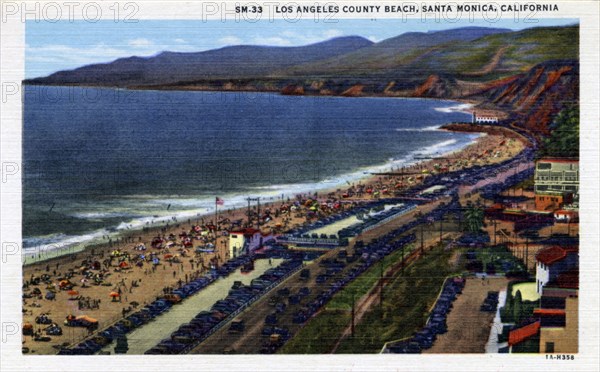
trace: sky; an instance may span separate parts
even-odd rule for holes
[[[110,20],[93,23],[83,21],[45,22],[27,21],[25,32],[25,78],[46,76],[57,71],[76,68],[87,64],[109,62],[119,58],[133,56],[153,56],[163,51],[196,52],[235,45],[301,46],[337,37],[355,35],[362,36],[376,42],[408,32],[424,32],[471,26],[506,28],[514,30],[544,26],[577,24],[577,19],[539,19],[537,23],[516,22],[510,18],[493,23],[481,20],[470,21],[466,20],[454,23],[429,21],[424,22],[419,19],[380,19],[373,21],[366,19],[340,19],[336,23],[310,20],[301,20],[293,23],[282,20],[251,22],[234,22],[179,20],[141,20],[136,23],[116,23]]]

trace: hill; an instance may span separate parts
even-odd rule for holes
[[[293,95],[383,96],[394,97],[421,97],[455,99],[466,99],[478,103],[478,109],[502,110],[510,114],[508,120],[542,135],[547,135],[552,118],[566,105],[579,100],[579,25],[559,27],[540,27],[516,31],[494,28],[470,27],[423,33],[410,32],[376,43],[357,36],[337,38],[302,47],[235,46],[195,53],[181,53],[165,52],[146,58],[134,57],[119,59],[111,63],[85,66],[71,71],[61,71],[44,78],[26,80],[27,84],[110,86],[147,89],[267,91]]]
[[[344,54],[372,45],[371,41],[361,37],[352,36],[337,38],[310,45],[298,47],[279,47],[242,45],[195,53],[186,53],[164,52],[152,57],[132,57],[119,59],[110,63],[89,65],[68,71],[61,71],[44,78],[38,78],[25,81],[33,84],[115,86],[132,86],[169,84],[201,79],[240,78],[263,77],[275,70],[316,60],[326,59],[339,54]]]

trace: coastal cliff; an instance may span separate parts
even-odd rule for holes
[[[504,29],[470,27],[426,33],[410,32],[375,43],[359,36],[341,37],[301,47],[234,46],[194,53],[164,52],[152,57],[136,57],[122,58],[109,63],[88,65],[69,71],[60,71],[46,77],[24,80],[24,84],[116,87],[134,89],[269,92],[287,95],[412,97],[465,100],[473,103],[475,111],[504,111],[503,119],[541,135],[548,135],[548,126],[555,114],[567,105],[579,100],[579,26],[541,27],[515,31]]]

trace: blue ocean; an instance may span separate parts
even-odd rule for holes
[[[23,235],[26,248],[88,243],[107,234],[146,226],[175,218],[186,219],[213,212],[217,195],[225,201],[224,209],[246,205],[245,197],[259,197],[266,202],[308,191],[341,187],[366,176],[367,172],[388,170],[414,162],[414,157],[423,154],[435,155],[458,149],[472,142],[477,135],[439,131],[438,127],[448,122],[470,120],[457,102],[421,99],[282,96],[266,93],[125,90],[72,87],[27,86],[24,95],[23,153],[24,165],[23,190]]]

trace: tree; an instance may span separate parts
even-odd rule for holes
[[[579,107],[575,105],[562,109],[549,127],[551,132],[549,136],[542,142],[541,156],[571,157],[579,157]]]
[[[479,207],[474,205],[470,205],[467,209],[464,214],[464,220],[466,231],[475,233],[480,231],[483,226],[484,216],[483,209]]]
[[[520,290],[517,290],[513,303],[513,316],[515,324],[519,324],[521,320],[521,317],[523,312],[522,295]]]

